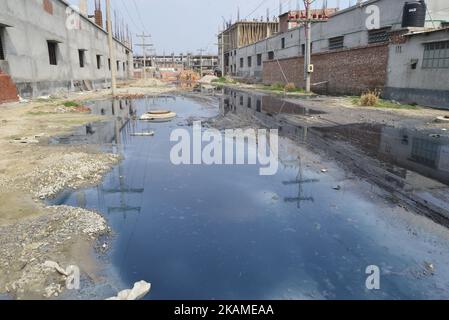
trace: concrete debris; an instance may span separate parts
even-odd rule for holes
[[[440,116],[436,118],[435,121],[435,122],[440,123],[449,123],[449,116]]]
[[[20,96],[18,96],[20,104],[21,103],[27,103],[30,101],[27,99],[25,99]]]
[[[197,81],[200,79],[200,75],[197,73],[191,70],[182,70],[178,76],[178,81],[188,82]]]
[[[74,264],[66,256],[68,251],[79,243],[89,243],[109,233],[105,219],[97,213],[79,208],[64,206],[52,206],[46,207],[43,214],[10,225],[0,226],[0,279],[0,294],[8,293],[17,299],[45,297],[54,297],[59,295],[65,286],[59,287],[58,283],[64,285],[70,271],[63,268],[60,263],[66,265]],[[81,257],[76,264],[82,267],[84,262]],[[61,263],[54,262],[55,258]]]
[[[68,273],[61,267],[60,266],[57,262],[51,261],[45,261],[44,266],[48,268],[56,270],[56,271],[62,275],[67,276],[68,276]]]
[[[151,284],[144,281],[140,281],[135,283],[133,289],[127,289],[119,292],[117,296],[106,299],[107,300],[138,300],[142,299],[145,295],[147,295],[151,288]]]
[[[200,83],[207,84],[211,84],[213,81],[218,79],[218,77],[211,75],[207,75],[205,76],[198,81]]]
[[[44,289],[45,293],[42,295],[46,298],[58,297],[62,292],[62,285],[53,283]]]
[[[152,87],[165,86],[165,84],[157,79],[140,79],[129,84],[128,87],[135,88],[133,87],[139,88]]]
[[[171,111],[165,110],[153,110],[155,111],[151,111],[144,114],[140,117],[140,120],[156,122],[160,122],[169,121],[175,118],[177,115],[176,113]]]
[[[75,189],[80,187],[97,183],[102,180],[102,175],[110,170],[112,166],[116,164],[120,158],[118,155],[110,154],[92,154],[77,152],[66,154],[62,156],[56,155],[51,155],[46,158],[47,165],[44,167],[40,167],[11,181],[4,182],[14,185],[24,191],[31,192],[34,197],[40,199],[45,199],[50,198],[68,188]]]
[[[41,96],[36,99],[40,100],[50,100],[51,98],[52,97],[48,95],[46,96]]]

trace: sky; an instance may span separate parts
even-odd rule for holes
[[[139,40],[135,35],[143,32],[151,34],[154,48],[158,54],[197,53],[199,49],[203,49],[210,53],[217,53],[217,35],[219,30],[223,25],[223,19],[235,21],[239,10],[241,19],[248,19],[266,17],[267,9],[270,9],[270,16],[279,15],[279,1],[282,1],[283,11],[296,8],[298,3],[302,4],[302,0],[179,0],[111,0],[111,7],[127,22],[132,33],[134,44]],[[329,7],[334,6],[339,2],[341,8],[347,7],[350,3],[354,4],[357,0],[327,0]],[[93,13],[94,0],[88,0],[90,8],[89,13]],[[71,4],[79,5],[79,0],[69,0]],[[323,0],[316,0],[317,6],[321,8]],[[135,53],[141,53],[141,48],[135,47]]]

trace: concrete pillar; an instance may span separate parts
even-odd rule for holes
[[[95,23],[102,28],[103,28],[103,15],[101,10],[95,10]]]
[[[87,0],[80,0],[79,3],[79,5],[80,13],[87,16],[88,9]]]

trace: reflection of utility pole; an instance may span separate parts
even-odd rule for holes
[[[112,95],[116,97],[116,74],[117,72],[115,58],[115,53],[113,40],[112,29],[111,13],[110,0],[106,0],[106,8],[107,24],[108,38],[109,52],[109,56],[111,67],[111,87]]]
[[[135,35],[139,38],[142,38],[142,44],[138,44],[136,45],[142,47],[143,53],[144,64],[143,73],[143,77],[146,81],[146,64],[147,60],[146,53],[146,49],[147,47],[151,47],[154,45],[150,44],[146,44],[146,38],[151,38],[151,35],[145,35],[145,33],[144,31],[142,35]]]
[[[292,181],[284,181],[283,184],[286,185],[298,185],[298,196],[296,197],[290,197],[284,198],[285,203],[286,202],[297,202],[297,207],[301,209],[301,202],[308,201],[314,202],[314,198],[312,197],[303,197],[303,184],[308,183],[315,183],[320,181],[317,179],[303,179],[302,165],[300,156],[298,156],[298,172],[296,180]]]
[[[125,186],[124,178],[121,165],[119,168],[119,184],[120,184],[119,188],[113,189],[104,189],[103,192],[109,194],[113,194],[120,193],[120,206],[116,207],[108,207],[108,213],[112,213],[117,212],[123,213],[126,217],[126,212],[134,212],[141,213],[141,207],[136,207],[127,205],[125,199],[125,194],[133,194],[131,193],[139,194],[143,194],[144,190],[143,188],[139,189],[140,188],[129,188]]]
[[[305,65],[305,90],[308,94],[311,90],[311,54],[311,25],[312,27],[311,18],[311,9],[310,11],[311,3],[315,0],[304,0],[304,2],[306,13],[306,20],[305,24],[306,32],[305,57],[304,61]]]

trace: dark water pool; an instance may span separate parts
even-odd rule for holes
[[[116,234],[111,255],[112,265],[127,288],[140,279],[151,282],[153,287],[147,299],[404,299],[449,298],[449,232],[424,218],[413,214],[379,196],[382,192],[368,183],[342,170],[335,164],[309,152],[304,147],[288,138],[280,138],[280,168],[275,176],[259,176],[259,166],[247,165],[221,166],[176,166],[170,163],[170,132],[179,126],[191,130],[184,122],[189,117],[212,117],[223,111],[218,108],[189,98],[174,97],[161,99],[133,101],[133,111],[138,115],[152,108],[170,109],[178,113],[178,119],[168,123],[147,123],[131,119],[111,127],[113,150],[125,158],[104,180],[98,187],[64,194],[55,202],[98,210],[106,217]],[[376,264],[381,270],[381,290],[367,290],[365,268]],[[131,132],[155,131],[155,137],[133,137]],[[434,267],[433,275],[425,268],[431,263]]]

